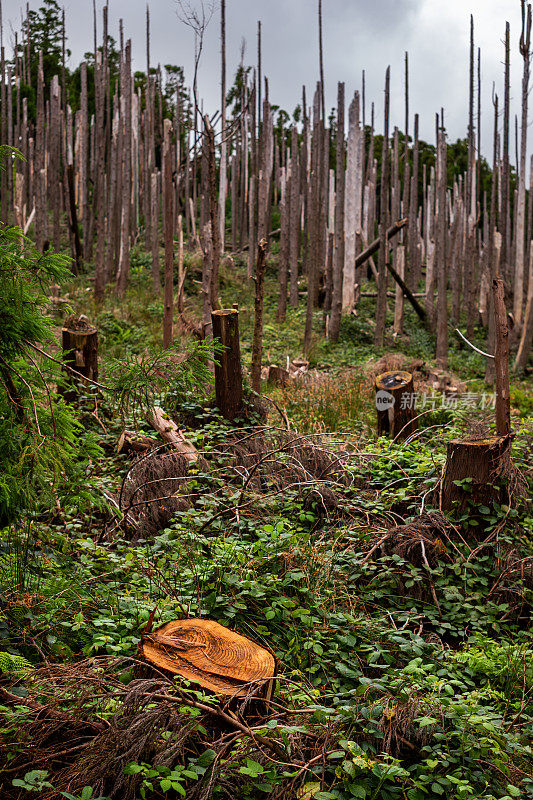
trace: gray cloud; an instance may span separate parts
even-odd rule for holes
[[[361,70],[366,70],[368,106],[375,99],[377,126],[382,126],[383,87],[386,65],[391,65],[391,112],[393,125],[404,126],[403,75],[404,51],[409,50],[411,111],[420,113],[421,137],[433,140],[434,113],[444,107],[448,134],[452,140],[466,133],[469,17],[473,12],[476,22],[476,44],[482,47],[482,150],[491,153],[492,108],[491,95],[493,80],[501,94],[503,79],[503,37],[506,17],[511,22],[512,52],[513,114],[519,110],[521,67],[518,45],[521,3],[504,0],[323,0],[326,92],[328,108],[335,103],[337,80],[345,80],[347,95],[361,87]],[[310,98],[318,76],[317,0],[227,0],[228,80],[232,78],[239,61],[242,37],[247,41],[246,62],[255,64],[257,19],[262,19],[263,47],[263,73],[268,76],[272,101],[291,112],[300,101],[302,84],[306,84]],[[191,80],[194,44],[191,31],[178,20],[176,0],[151,0],[152,61],[184,65],[187,80]],[[124,18],[125,35],[133,39],[134,68],[145,69],[145,0],[110,0],[110,32],[118,38],[118,19]],[[219,18],[217,9],[207,32],[199,79],[199,88],[207,110],[213,111],[219,104]],[[74,64],[92,45],[92,0],[65,0],[68,38]],[[4,38],[9,43],[9,22],[18,27],[22,0],[3,0]],[[97,0],[100,34],[102,0]],[[31,8],[39,7],[39,0],[30,0]]]

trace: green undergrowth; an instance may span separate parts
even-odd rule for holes
[[[143,416],[116,396],[84,396],[75,410],[84,437],[98,445],[72,459],[70,486],[0,533],[0,665],[2,686],[21,700],[1,705],[0,768],[8,777],[5,797],[124,798],[258,798],[315,800],[401,800],[533,798],[533,688],[531,618],[533,595],[533,521],[525,498],[531,493],[532,393],[526,380],[513,380],[511,393],[516,431],[512,457],[520,474],[508,503],[467,504],[461,515],[436,513],[448,439],[469,432],[474,422],[493,426],[493,411],[439,406],[424,416],[411,442],[376,438],[373,392],[367,362],[383,355],[373,349],[372,301],[365,298],[356,317],[345,318],[337,346],[319,336],[322,312],[316,312],[316,335],[309,361],[319,377],[284,389],[267,387],[268,426],[251,401],[246,417],[231,426],[215,412],[212,386],[173,385],[168,362],[142,389],[174,416],[203,456],[188,472],[183,507],[168,515],[156,533],[130,525],[119,510],[132,458],[116,448],[123,429],[154,436]],[[133,660],[152,612],[154,626],[183,616],[212,618],[269,648],[278,660],[278,681],[272,706],[262,715],[249,710],[234,718],[253,727],[252,736],[206,712],[214,698],[179,679],[164,684],[178,710],[160,718],[153,686],[141,701]],[[92,305],[85,276],[62,287],[74,312],[85,312],[99,327],[103,382],[112,379],[117,363],[141,364],[160,343],[163,305],[151,289],[148,257],[134,251],[131,288],[119,304],[110,289],[101,308]],[[54,729],[38,740],[43,716],[24,700],[101,724],[113,733],[116,761],[108,762],[109,740],[100,740],[99,760],[114,765],[98,780],[88,758],[56,750],[64,731]],[[275,272],[267,274],[264,362],[281,363],[301,355],[304,304],[275,324],[276,293]],[[222,303],[239,302],[243,359],[249,360],[253,302],[244,274],[244,257],[222,267]],[[406,308],[406,335],[385,347],[432,364],[433,342]],[[450,365],[472,392],[483,392],[483,359],[451,342]],[[255,472],[231,445],[256,437],[267,454]],[[300,468],[312,447],[339,462],[303,480]],[[197,266],[189,253],[187,292],[192,296]],[[139,718],[130,719],[132,701],[153,727],[137,728]],[[287,446],[287,422],[298,437],[298,451]],[[141,749],[131,746],[132,729],[147,737]],[[96,734],[81,728],[73,748]],[[199,312],[196,294],[185,312],[192,318]],[[192,341],[176,327],[178,349]],[[133,365],[117,387],[134,378]]]

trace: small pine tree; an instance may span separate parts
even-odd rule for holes
[[[67,257],[48,252],[42,255],[21,232],[19,228],[0,225],[0,452],[2,456],[2,469],[0,473],[0,526],[10,523],[22,512],[32,507],[38,498],[44,499],[60,479],[65,476],[68,465],[78,446],[79,427],[72,410],[60,399],[53,396],[49,388],[51,381],[59,377],[50,375],[50,366],[41,365],[35,346],[45,345],[50,339],[51,322],[42,311],[46,301],[45,289],[50,283],[64,280],[69,273]],[[8,148],[0,147],[0,160],[11,153]]]

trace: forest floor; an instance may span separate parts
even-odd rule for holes
[[[112,398],[86,396],[78,409],[89,452],[68,495],[10,532],[1,555],[0,668],[14,678],[7,691],[32,700],[33,706],[3,706],[9,748],[3,762],[3,796],[17,798],[38,790],[43,797],[192,798],[404,799],[533,797],[533,649],[531,619],[533,596],[533,518],[526,501],[533,483],[533,389],[530,378],[512,379],[513,460],[518,472],[508,504],[470,505],[458,518],[438,512],[438,489],[449,439],[493,427],[492,391],[483,382],[485,359],[457,341],[450,341],[449,379],[461,389],[455,400],[433,386],[434,342],[406,305],[405,333],[376,353],[373,343],[374,298],[363,298],[356,315],[343,319],[339,342],[333,345],[320,334],[322,311],[318,311],[308,373],[284,387],[265,385],[267,418],[252,404],[248,418],[231,427],[215,410],[210,386],[203,395],[172,390],[159,400],[203,455],[200,462],[176,480],[162,456],[151,472],[116,447],[123,429],[155,437],[148,424],[126,409],[120,415]],[[230,709],[223,719],[211,696],[192,683],[137,672],[139,637],[155,608],[154,626],[184,616],[212,618],[272,650],[279,662],[279,678],[270,708]],[[110,290],[101,309],[93,307],[91,283],[85,275],[60,289],[75,313],[85,313],[98,327],[102,376],[110,359],[138,356],[161,343],[163,302],[151,292],[150,257],[134,250],[130,289],[120,303]],[[376,437],[373,375],[403,365],[414,367],[421,429],[411,440],[398,442]],[[285,323],[276,324],[277,285],[274,264],[267,269],[263,364],[281,364],[301,357],[306,308],[289,309]],[[221,267],[221,306],[238,303],[243,365],[250,364],[253,298],[243,257]],[[199,263],[187,254],[186,317],[199,318]],[[147,479],[160,482],[148,505],[135,505],[135,492]],[[176,348],[185,347],[190,338],[176,323]],[[115,502],[129,508],[124,521],[116,511]]]

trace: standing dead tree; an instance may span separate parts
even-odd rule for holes
[[[387,262],[389,257],[387,232],[389,223],[389,118],[390,96],[390,67],[387,67],[385,81],[384,133],[383,138],[381,186],[380,195],[380,235],[381,241],[378,258],[378,291],[376,313],[376,323],[374,340],[375,346],[382,347],[384,339],[387,307]]]
[[[264,280],[268,242],[263,238],[259,243],[257,249],[257,256],[255,273],[254,277],[255,287],[254,322],[252,346],[251,375],[251,381],[252,389],[259,394],[261,389],[261,369],[263,338],[263,314],[264,292]]]
[[[522,321],[524,289],[524,275],[526,251],[525,231],[526,225],[526,162],[528,118],[528,103],[530,68],[531,52],[531,33],[532,17],[530,4],[526,5],[525,0],[521,0],[522,26],[520,41],[520,50],[523,60],[521,115],[520,163],[518,181],[518,194],[516,212],[516,236],[514,282],[514,298],[513,309],[515,324],[519,326]]]

